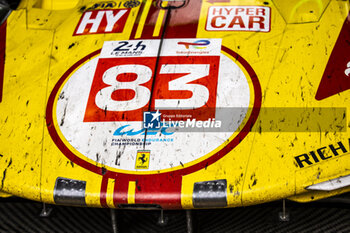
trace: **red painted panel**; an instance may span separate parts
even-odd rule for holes
[[[144,10],[145,4],[146,3],[142,2],[137,16],[131,32],[130,39],[135,39],[136,32],[141,19],[142,14]]]
[[[163,117],[162,119],[168,120],[165,116],[178,115],[176,114],[185,115],[189,115],[192,117],[169,117],[175,120],[195,119],[204,121],[215,117],[215,112],[217,92],[218,74],[219,60],[220,60],[219,56],[188,56],[190,57],[181,56],[177,57],[161,57],[159,60],[159,66],[156,80],[155,81],[154,90],[152,98],[151,108],[152,112],[156,110],[155,105],[156,100],[172,99],[181,100],[187,100],[194,96],[194,92],[187,90],[170,90],[169,86],[172,80],[181,80],[187,75],[193,75],[191,74],[178,74],[174,73],[168,74],[160,74],[159,70],[163,65],[170,64],[178,64],[185,65],[189,64],[204,65],[209,65],[210,67],[208,75],[203,77],[199,77],[198,79],[188,83],[189,85],[196,84],[203,87],[209,91],[209,97],[204,106],[198,108],[177,110],[169,108],[173,110],[162,109]]]
[[[178,9],[172,9],[170,15],[169,24],[166,28],[165,38],[196,38],[197,31],[201,8],[202,4],[202,0],[198,0],[194,1],[189,1],[185,6]],[[167,12],[166,11],[163,20],[163,26],[161,27],[161,31],[157,37],[154,37],[153,34],[160,10],[159,5],[156,0],[154,0],[149,10],[144,27],[142,31],[141,39],[157,39],[161,38],[162,32],[164,28],[164,25]],[[130,37],[132,39],[134,38],[141,15],[144,8],[144,3],[141,8],[135,24]]]
[[[3,88],[4,71],[5,57],[6,39],[6,31],[7,23],[6,21],[1,25],[0,26],[0,102],[2,102]]]
[[[144,27],[142,31],[141,39],[160,39],[162,33],[159,33],[159,36],[155,37],[153,37],[153,34],[158,17],[160,10],[161,9],[156,6],[156,1],[153,1],[153,2],[149,10],[145,23]],[[164,26],[164,25],[163,25],[161,29],[162,32]],[[163,23],[164,24],[165,18],[164,16]]]
[[[321,100],[327,98],[331,96],[350,89],[350,56],[349,58],[350,50],[350,12],[343,25],[337,41],[332,52],[319,86],[315,97],[317,100]]]
[[[96,98],[105,89],[111,89],[111,86],[118,84],[120,87],[123,83],[126,85],[131,83],[130,81],[137,83],[136,80],[139,80],[142,74],[138,71],[137,67],[148,67],[152,70],[152,74],[147,82],[140,81],[139,86],[145,87],[150,91],[153,80],[154,69],[156,61],[156,57],[134,57],[132,58],[100,58],[96,69],[89,96],[84,118],[84,122],[124,121],[142,121],[143,112],[149,110],[149,103],[136,109],[125,111],[114,111],[110,109],[98,107],[96,103]],[[211,66],[208,76],[200,77],[189,84],[197,84],[206,88],[209,92],[209,97],[204,106],[199,108],[187,110],[169,110],[165,109],[161,111],[168,115],[180,113],[191,115],[198,120],[207,120],[215,117],[216,95],[218,76],[218,71],[219,57],[209,56],[193,56],[187,57],[183,56],[175,57],[170,56],[168,57],[160,57],[158,69],[154,89],[157,90],[154,94],[152,99],[151,110],[155,110],[155,99],[163,100],[168,99],[185,100],[191,98],[193,94],[191,91],[169,90],[169,83],[175,79],[181,79],[188,74],[181,73],[179,74],[160,74],[160,69],[162,65],[171,64],[206,64]],[[127,103],[135,98],[135,90],[126,87],[113,90],[109,95],[109,99],[121,103],[125,102],[125,107],[127,107]],[[104,77],[106,80],[108,70],[116,67],[130,65],[134,67],[133,73],[129,73],[115,77],[114,84],[107,81],[103,81]],[[141,99],[147,99],[149,96],[145,96]]]
[[[181,8],[173,10],[171,12],[169,23],[165,36],[165,38],[196,38],[199,18],[202,4],[202,0],[188,1],[188,4]]]
[[[104,75],[107,70],[121,65],[130,65],[135,66],[135,71],[137,66],[148,67],[154,72],[153,70],[155,66],[156,59],[155,57],[147,58],[142,57],[138,58],[133,57],[131,58],[100,58],[95,73],[94,79],[91,88],[84,118],[84,122],[91,122],[114,121],[141,121],[142,119],[143,112],[148,110],[148,104],[140,108],[130,111],[112,111],[109,109],[102,109],[96,105],[96,101],[95,100],[100,91],[112,85],[110,85],[105,83],[103,80]],[[119,101],[126,101],[134,98],[135,95],[133,90],[129,89],[123,89],[128,90],[122,93],[117,90],[115,91],[120,97]],[[152,77],[146,82],[139,85],[150,89],[152,82]],[[136,73],[128,73],[128,77],[132,76]],[[116,82],[122,83],[123,81],[118,81],[119,77],[118,75]],[[113,98],[113,92],[110,98]]]

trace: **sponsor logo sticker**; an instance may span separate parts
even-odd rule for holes
[[[271,11],[269,7],[257,6],[211,6],[208,11],[206,26],[206,31],[250,31],[269,32],[271,23],[270,21],[271,15]]]
[[[122,33],[124,29],[131,9],[109,9],[107,10],[99,10],[87,11],[83,13],[81,18],[74,32],[73,36],[93,34],[118,33]]]
[[[186,49],[189,49],[190,47],[191,46],[196,49],[205,49],[208,44],[209,46],[210,42],[209,40],[197,40],[197,41],[190,43],[192,42],[183,42],[181,41],[177,43],[180,45],[184,45]]]
[[[104,1],[106,2],[101,2],[95,3],[91,6],[87,8],[84,9],[83,7],[83,10],[87,9],[85,10],[87,11],[95,10],[108,9],[112,9],[116,7],[117,6],[116,2],[110,1]]]
[[[149,167],[150,154],[150,150],[140,150],[136,152],[138,153],[137,154],[136,159],[135,169],[148,169]]]

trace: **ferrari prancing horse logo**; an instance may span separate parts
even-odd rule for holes
[[[139,150],[141,151],[137,151],[136,161],[135,168],[136,169],[147,169],[149,168],[150,152],[149,150]]]

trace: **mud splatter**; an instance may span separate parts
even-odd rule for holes
[[[3,178],[2,178],[0,190],[3,188],[4,184],[4,182],[6,178],[7,169],[11,166],[12,162],[12,158],[11,158],[8,165],[7,166],[3,172]]]

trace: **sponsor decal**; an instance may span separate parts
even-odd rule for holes
[[[137,128],[127,124],[128,125],[123,125],[114,131],[113,135],[116,136],[122,136],[124,135],[129,136],[142,135],[146,135],[146,128]],[[174,132],[169,130],[167,126],[162,126],[158,128],[148,128],[147,134],[148,136],[159,135],[170,135],[174,134]],[[139,141],[143,141],[143,139],[141,140],[137,140]]]
[[[189,49],[190,47],[191,46],[196,49],[202,49],[206,48],[206,46],[210,44],[210,41],[208,40],[199,40],[192,43],[188,42],[178,42],[179,45],[184,45],[186,49]]]
[[[47,113],[48,117],[47,123],[50,134],[60,149],[72,160],[90,170],[95,166],[104,167],[112,172],[125,173],[133,172],[137,174],[144,172],[156,174],[170,170],[174,171],[187,169],[194,164],[199,164],[198,169],[222,157],[240,143],[254,123],[260,108],[261,98],[260,86],[256,76],[247,62],[230,50],[221,46],[221,39],[181,39],[164,39],[162,53],[157,57],[160,40],[106,41],[101,50],[87,57],[68,70],[56,85],[50,96]],[[148,155],[143,156],[139,151],[152,151],[152,158]],[[227,114],[227,109],[238,109],[231,114]],[[146,158],[154,160],[146,166]],[[230,129],[220,132],[220,128]],[[183,43],[188,43],[187,49]],[[94,166],[84,166],[89,163]],[[230,125],[223,125],[226,121]],[[158,65],[155,71],[157,59]]]
[[[170,143],[174,142],[174,138],[168,138],[170,137],[165,138],[155,137],[150,137],[145,139],[135,138],[113,138],[111,144],[111,146],[126,147],[136,147],[140,148],[144,146],[149,146],[152,144],[159,143],[157,144],[164,143]],[[135,136],[135,134],[131,135],[127,133],[124,135],[131,136]],[[156,135],[154,134],[147,134],[148,136],[152,135]],[[119,162],[118,167],[120,164]],[[141,134],[144,135],[146,134]]]
[[[141,150],[137,151],[136,161],[135,165],[135,169],[147,169],[149,168],[150,156],[150,151],[148,150]]]
[[[350,137],[348,140],[348,150],[345,146],[343,146],[347,144],[340,141],[335,144],[331,144],[327,146],[324,146],[315,150],[305,153],[302,154],[294,157],[296,163],[299,168],[301,168],[309,166],[338,156],[347,153],[350,149]]]
[[[101,2],[93,4],[92,6],[85,9],[82,9],[88,11],[104,9],[110,9],[115,8],[117,4],[115,2],[111,1],[107,1],[105,2]]]
[[[208,11],[206,26],[206,31],[249,31],[270,32],[270,17],[271,11],[269,7],[257,6],[211,6]]]
[[[349,77],[350,75],[350,62],[348,62],[347,67],[347,69],[346,67],[344,74],[345,72],[345,75]]]
[[[127,1],[122,5],[127,8],[132,8],[136,7],[140,5],[140,1],[134,0],[130,0],[128,1]]]
[[[336,42],[334,46],[328,61],[316,92],[315,99],[320,101],[350,89],[350,77],[349,79],[350,71],[350,60],[349,62],[350,46],[349,42],[350,40],[350,25],[349,21],[350,17],[350,11],[348,15],[345,20]]]
[[[135,43],[134,42],[122,41],[118,42],[118,46],[112,50],[111,55],[116,56],[114,57],[127,56],[125,57],[134,56],[141,56],[145,50],[147,46],[148,45],[144,44],[142,40]]]
[[[74,36],[80,35],[108,33],[119,33],[123,32],[128,16],[130,12],[130,9],[111,9],[109,10],[98,10],[88,11],[84,12],[74,32]]]

